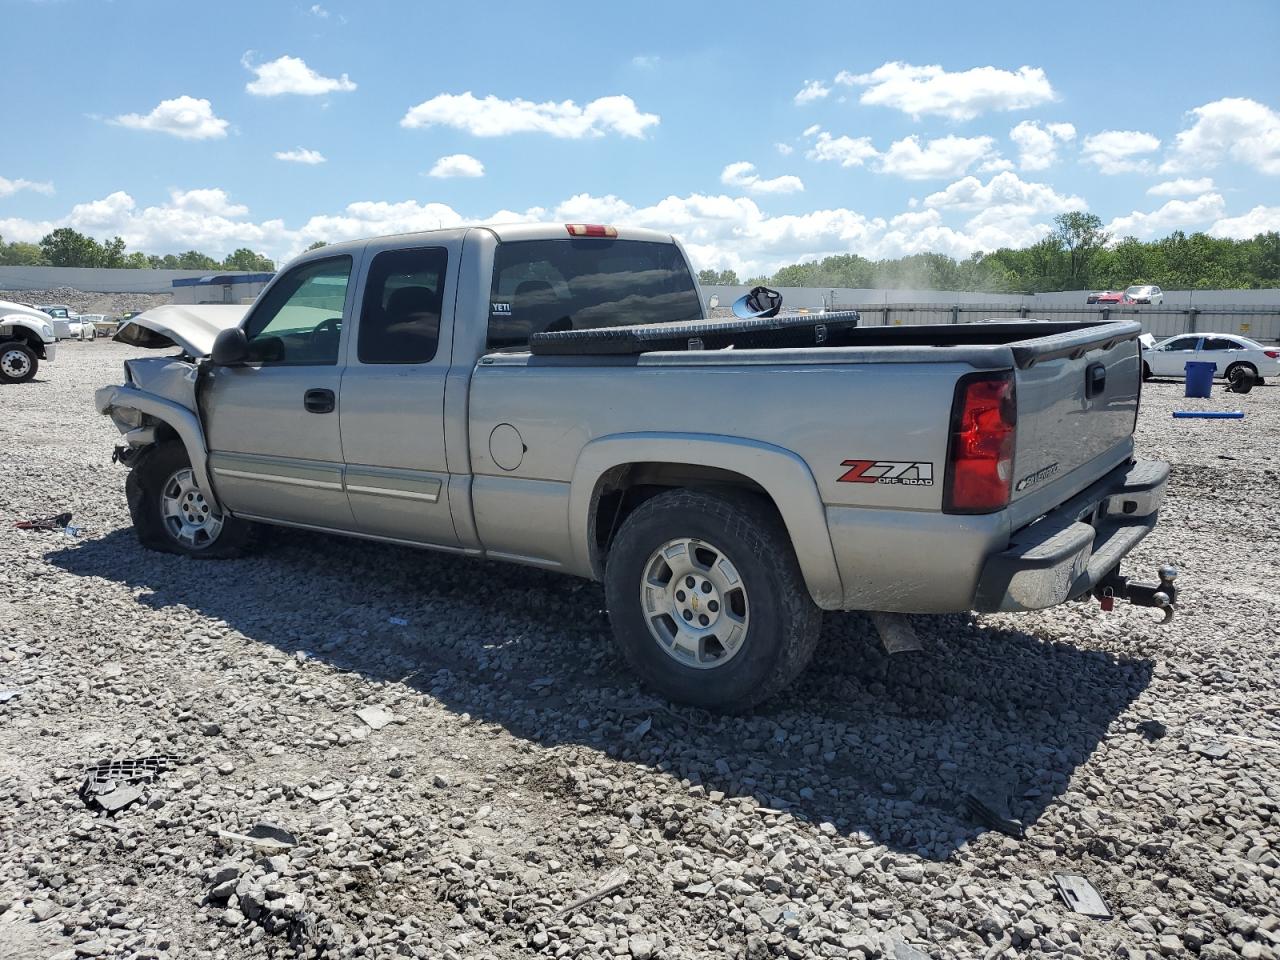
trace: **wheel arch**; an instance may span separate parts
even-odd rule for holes
[[[835,609],[842,600],[843,590],[817,485],[805,461],[792,451],[759,441],[718,435],[657,433],[631,433],[598,438],[584,447],[575,467],[570,489],[569,524],[575,571],[599,580],[603,575],[604,562],[613,533],[627,512],[662,489],[727,487],[759,495],[768,500],[783,522],[813,602],[826,609]],[[628,497],[637,491],[640,495],[627,503]]]
[[[223,507],[217,498],[208,469],[207,447],[203,429],[196,415],[190,410],[176,403],[125,385],[101,389],[95,397],[95,403],[100,413],[107,414],[115,407],[137,409],[156,422],[156,437],[158,442],[171,438],[181,442],[186,451],[198,484],[218,509]]]

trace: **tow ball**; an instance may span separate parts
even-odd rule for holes
[[[1111,611],[1117,598],[1135,605],[1157,608],[1163,611],[1162,623],[1168,623],[1173,619],[1176,609],[1177,589],[1174,582],[1178,573],[1177,568],[1171,565],[1162,565],[1158,571],[1158,583],[1135,581],[1119,574],[1119,568],[1107,575],[1094,586],[1093,594],[1099,600],[1104,611]]]

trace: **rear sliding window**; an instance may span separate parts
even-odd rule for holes
[[[582,239],[503,242],[497,247],[489,309],[488,342],[489,349],[525,348],[533,333],[629,325],[686,322],[702,318],[702,309],[686,263],[674,244],[642,241]]]

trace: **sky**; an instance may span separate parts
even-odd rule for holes
[[[1040,240],[1058,212],[1083,209],[1098,215],[1113,235],[1151,239],[1178,229],[1238,238],[1280,228],[1280,9],[1275,0],[1143,3],[805,3],[393,2],[389,0],[228,0],[215,6],[140,0],[0,0],[0,33],[11,58],[0,96],[0,237],[33,242],[60,225],[153,254],[198,250],[220,257],[244,245],[283,261],[311,243],[486,222],[599,222],[658,228],[682,239],[697,268],[732,269],[745,276],[840,252],[882,259],[931,250],[957,256]]]

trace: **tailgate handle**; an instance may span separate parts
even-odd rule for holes
[[[1085,388],[1086,398],[1091,399],[1105,392],[1107,370],[1105,364],[1097,362],[1089,365],[1085,372]]]

